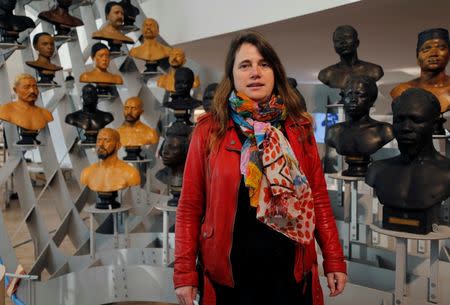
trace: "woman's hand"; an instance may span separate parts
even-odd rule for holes
[[[328,288],[330,289],[330,293],[329,296],[332,297],[336,296],[342,293],[344,289],[345,285],[347,281],[347,276],[345,273],[339,272],[332,272],[325,275],[327,276]]]
[[[195,300],[197,292],[197,288],[192,286],[183,286],[175,289],[175,292],[180,304],[183,305],[194,305],[193,300]]]

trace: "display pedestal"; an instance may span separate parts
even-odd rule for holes
[[[167,205],[167,203],[163,203],[165,204],[157,204],[154,206],[154,210],[155,209],[162,212],[163,214],[163,266],[167,266],[169,263],[169,231],[169,213],[175,213],[177,209],[177,207],[172,207]]]
[[[126,244],[125,247],[128,247],[129,234],[128,233],[128,214],[131,207],[129,206],[124,206],[114,209],[100,209],[96,208],[95,205],[85,206],[84,211],[90,214],[89,222],[90,232],[90,257],[92,262],[96,261],[95,260],[95,241],[94,218],[94,214],[111,214],[113,217],[114,241],[114,246],[116,249],[119,248],[119,215],[121,219],[122,219]]]
[[[348,225],[349,229],[349,234],[345,235],[343,240],[344,246],[344,254],[349,260],[351,257],[351,241],[359,241],[358,220],[358,181],[364,181],[365,177],[355,177],[342,175],[340,172],[336,174],[330,174],[329,177],[337,180],[344,184],[343,209],[344,207],[344,222]]]
[[[437,204],[427,209],[413,210],[401,209],[383,206],[383,228],[393,230],[417,234],[427,234],[436,230],[439,222],[439,215],[441,207],[441,204]]]
[[[394,303],[396,305],[407,305],[408,303],[407,276],[406,278],[408,252],[407,254],[407,244],[408,240],[430,240],[430,272],[428,284],[428,302],[439,304],[439,285],[438,281],[439,261],[439,240],[450,239],[450,227],[443,226],[439,226],[437,232],[432,232],[428,234],[424,235],[415,234],[384,229],[380,227],[378,223],[370,224],[372,231],[392,237],[395,239],[396,248],[395,275],[395,290],[394,294],[395,298]]]

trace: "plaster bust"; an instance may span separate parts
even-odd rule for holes
[[[168,73],[160,77],[157,82],[158,87],[164,88],[167,91],[171,92],[175,92],[175,74],[176,70],[184,65],[186,61],[185,52],[180,48],[174,48],[170,50],[169,59],[169,63],[170,67]],[[193,86],[193,88],[197,88],[200,84],[200,80],[199,80],[198,76],[195,76]]]
[[[51,112],[35,105],[39,92],[35,78],[28,74],[21,74],[16,77],[13,89],[17,96],[17,100],[4,104],[0,106],[0,119],[11,123],[27,130],[39,130],[45,127],[53,118]]]
[[[137,146],[139,147],[144,145],[155,144],[159,142],[159,137],[155,129],[154,129],[140,121],[140,117],[144,111],[143,106],[142,100],[138,97],[132,97],[127,99],[123,109],[123,113],[125,120],[122,125],[117,129],[120,135],[120,139],[122,146],[129,147]]]
[[[422,32],[418,34],[418,38],[416,52],[417,62],[421,70],[420,76],[412,80],[397,86],[391,91],[391,95],[394,99],[402,94],[406,90],[410,88],[421,88],[431,92],[437,97],[441,105],[440,112],[442,113],[450,111],[450,77],[445,72],[445,70],[450,58],[449,47],[450,43],[448,30],[441,28],[434,28]]]
[[[367,76],[372,78],[376,81],[380,79],[384,74],[382,67],[372,63],[363,61],[358,58],[357,51],[359,44],[358,33],[351,25],[344,25],[336,28],[333,34],[333,39],[334,49],[341,59],[338,63],[330,66],[320,71],[318,77],[320,81],[329,87],[343,89],[348,81],[353,76]]]
[[[120,135],[116,130],[109,128],[103,128],[98,134],[96,145],[96,150],[100,161],[85,168],[82,172],[80,182],[93,191],[98,192],[113,192],[124,189],[131,186],[135,186],[140,184],[140,176],[138,170],[134,167],[121,160],[117,156],[117,152],[120,147]]]
[[[120,46],[122,43],[133,44],[134,42],[132,39],[120,32],[120,29],[123,24],[124,20],[124,12],[123,8],[120,3],[111,1],[105,5],[105,13],[107,22],[100,30],[93,33],[92,36],[93,39],[103,40],[107,40],[111,47],[114,45],[114,51],[118,51],[115,49],[118,44],[118,48],[120,51]]]
[[[113,74],[107,71],[110,61],[110,52],[107,46],[102,43],[98,42],[93,45],[91,49],[91,56],[94,62],[94,69],[90,71],[82,73],[80,76],[80,82],[87,83],[107,84],[111,85],[118,84],[123,84],[123,78],[119,75]]]
[[[326,144],[332,147],[336,148],[337,153],[348,157],[347,162],[358,157],[370,160],[370,155],[374,153],[394,138],[392,127],[389,123],[376,121],[370,117],[369,112],[377,97],[378,91],[375,81],[371,78],[366,76],[352,77],[348,82],[344,92],[344,109],[347,115],[347,121],[333,125],[328,131],[326,137]],[[355,169],[350,165],[348,170],[343,172],[344,175],[355,176],[364,176],[365,169]]]

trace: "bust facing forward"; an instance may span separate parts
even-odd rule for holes
[[[0,106],[0,119],[11,123],[27,130],[39,130],[45,127],[53,118],[51,112],[35,105],[39,93],[36,81],[34,77],[28,74],[21,74],[16,77],[13,89],[17,96],[17,100],[4,104]]]
[[[138,170],[132,166],[121,160],[117,156],[117,152],[120,147],[120,135],[115,129],[105,128],[99,131],[97,138],[96,149],[100,161],[87,167],[82,171],[80,180],[82,184],[86,186],[93,191],[100,192],[113,192],[140,184],[140,176]]]

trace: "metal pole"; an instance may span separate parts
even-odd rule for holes
[[[406,284],[407,250],[407,239],[400,237],[395,237],[396,245],[396,260],[395,283],[395,305],[401,305],[405,304],[406,288]]]

